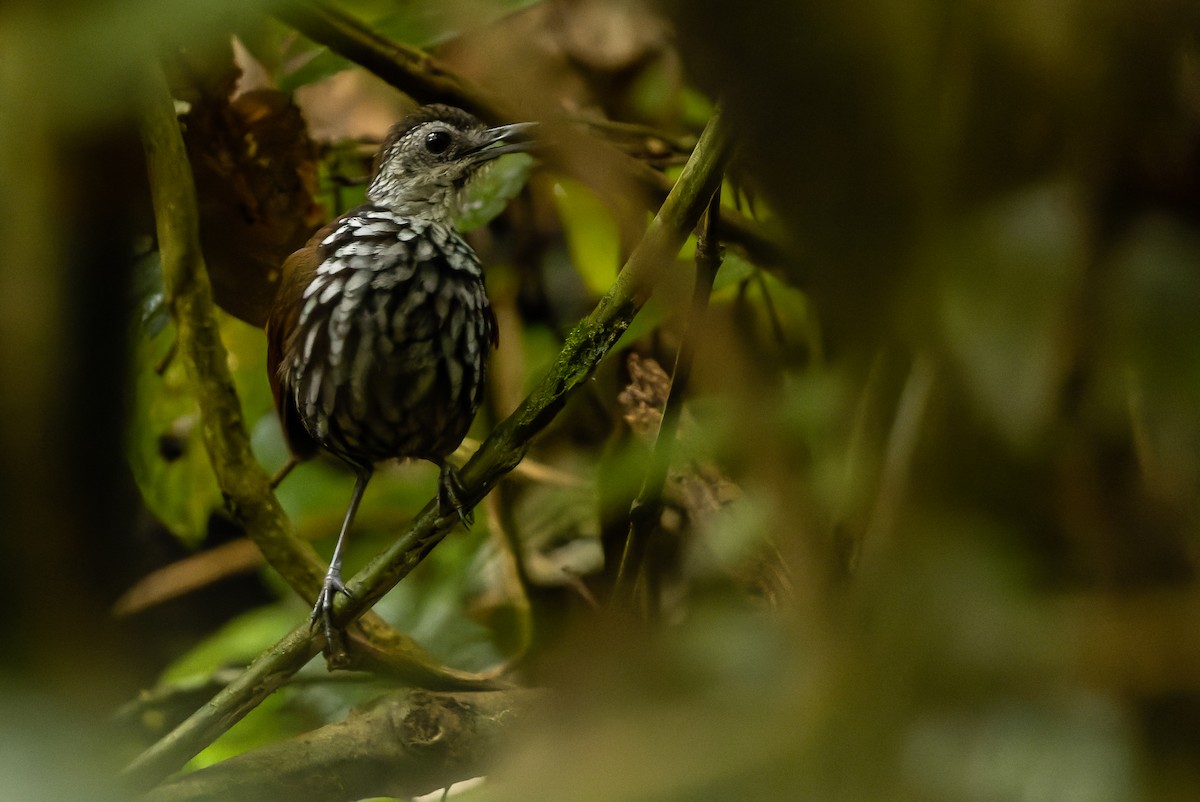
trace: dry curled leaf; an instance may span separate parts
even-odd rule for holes
[[[182,118],[189,157],[194,174],[200,218],[201,242],[218,306],[252,325],[263,326],[279,277],[278,268],[290,253],[300,247],[323,220],[324,211],[315,199],[317,175],[316,149],[309,137],[303,118],[288,94],[265,88],[234,95],[239,74],[230,48],[217,52],[182,56],[175,69],[173,93],[188,103],[188,111]]]
[[[657,361],[651,358],[643,358],[631,352],[626,363],[631,381],[618,396],[618,402],[624,419],[636,436],[643,439],[650,439],[657,432],[671,384],[670,378]]]

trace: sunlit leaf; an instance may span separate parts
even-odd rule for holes
[[[186,770],[195,770],[209,767],[250,750],[272,744],[310,729],[322,723],[313,717],[305,715],[292,704],[289,698],[295,695],[294,691],[284,689],[273,694],[252,710],[219,738],[188,762]]]
[[[287,92],[293,92],[303,86],[323,80],[351,68],[353,64],[343,57],[327,49],[322,48],[317,51],[300,66],[282,75],[277,82],[278,88]]]
[[[183,543],[195,546],[204,540],[210,515],[224,505],[201,435],[199,408],[179,358],[168,358],[165,371],[159,376],[158,369],[172,347],[174,328],[165,328],[153,338],[146,329],[138,335],[134,375],[134,408],[127,440],[127,457],[146,506]],[[256,418],[272,408],[265,372],[265,341],[262,331],[225,314],[220,316],[222,337],[229,350],[229,364],[245,411]],[[153,315],[146,324],[157,322]]]
[[[210,514],[221,507],[222,501],[201,436],[198,405],[190,390],[180,361],[173,358],[161,377],[156,371],[157,362],[164,357],[174,336],[174,328],[167,328],[156,338],[141,338],[137,344],[134,377],[134,406],[127,437],[127,458],[146,507],[182,542],[195,545],[204,539]]]
[[[249,421],[269,412],[273,412],[273,403],[266,368],[266,340],[263,330],[245,323],[231,316],[222,313],[219,317],[221,336],[227,350],[229,367],[241,402],[243,413]]]
[[[718,271],[713,284],[713,293],[722,297],[729,297],[728,288],[738,286],[752,278],[757,272],[757,268],[752,264],[735,253],[727,252]]]
[[[614,281],[620,266],[620,247],[618,226],[609,211],[594,194],[577,182],[562,178],[554,186],[553,196],[564,228],[572,263],[589,290],[597,295],[603,294]]]
[[[490,26],[510,14],[537,4],[542,0],[477,0],[468,4],[458,5],[426,0],[421,2],[393,5],[393,11],[377,19],[373,26],[377,31],[396,40],[419,48],[431,48],[470,32]]]
[[[772,275],[756,268],[735,254],[728,253],[715,279],[711,303],[715,308],[729,308],[752,340],[774,352],[796,358],[820,356],[821,348],[820,330],[810,300],[801,290],[780,281]]]
[[[499,158],[486,170],[474,179],[468,189],[468,197],[455,222],[458,229],[465,232],[482,226],[500,214],[511,200],[518,195],[527,182],[535,163],[533,158],[526,154],[511,154]]]
[[[683,103],[683,122],[699,130],[712,116],[714,108],[712,100],[705,94],[692,87],[683,87],[680,92]]]
[[[644,305],[637,316],[618,340],[614,350],[620,351],[631,346],[661,326],[670,316],[670,309],[658,296],[652,296]]]
[[[298,604],[288,601],[255,609],[241,615],[226,624],[174,661],[162,674],[162,681],[169,684],[215,673],[218,669],[246,663],[258,656],[268,646],[289,632],[297,623]]]

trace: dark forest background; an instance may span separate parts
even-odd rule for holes
[[[131,799],[124,768],[307,619],[302,577],[263,564],[260,521],[275,521],[296,553],[328,555],[353,479],[332,460],[302,464],[277,490],[236,495],[227,484],[278,470],[287,458],[267,389],[262,324],[282,259],[317,227],[361,199],[374,148],[390,125],[422,102],[455,102],[493,121],[540,120],[548,149],[497,165],[461,224],[484,262],[502,333],[488,394],[463,459],[564,365],[588,367],[533,438],[524,462],[482,501],[474,528],[454,531],[377,604],[350,672],[330,672],[318,657],[188,764],[211,785],[161,784],[154,799],[279,797],[314,798],[408,797],[486,774],[462,799],[1186,800],[1200,791],[1200,7],[1188,2],[690,2],[519,0],[294,2],[12,2],[0,9],[0,522],[0,771],[3,799]],[[257,465],[214,471],[214,425],[200,399],[227,379],[194,366],[180,322],[145,145],[166,81],[193,174],[198,235],[229,376]],[[645,306],[593,373],[575,335],[629,260],[702,135],[730,145],[710,152],[726,178],[707,218],[725,250],[707,303],[694,303],[694,285],[709,267],[690,235],[677,256],[650,260]],[[346,562],[351,575],[421,520],[437,471],[415,463],[383,469],[368,492]],[[339,740],[296,741],[336,724],[384,741],[357,705],[397,703],[408,726],[432,699],[470,724],[422,752],[401,727],[406,756],[369,761]],[[638,581],[618,574],[629,531],[649,532]],[[658,428],[679,354],[691,375]],[[375,625],[411,638],[381,644]]]

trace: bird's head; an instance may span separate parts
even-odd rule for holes
[[[393,127],[382,145],[377,159],[375,173],[367,192],[368,199],[373,203],[389,207],[403,215],[446,221],[459,210],[463,188],[492,160],[503,154],[529,150],[532,144],[529,134],[534,124],[524,123],[489,128],[474,116],[458,108],[442,105],[430,105],[421,108]]]

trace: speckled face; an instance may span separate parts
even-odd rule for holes
[[[368,190],[368,198],[374,203],[389,207],[404,215],[442,220],[448,219],[457,210],[460,192],[480,169],[498,155],[527,149],[528,144],[523,138],[528,126],[520,125],[489,128],[472,115],[459,109],[445,106],[429,106],[420,110],[393,128],[381,149],[377,173]]]

